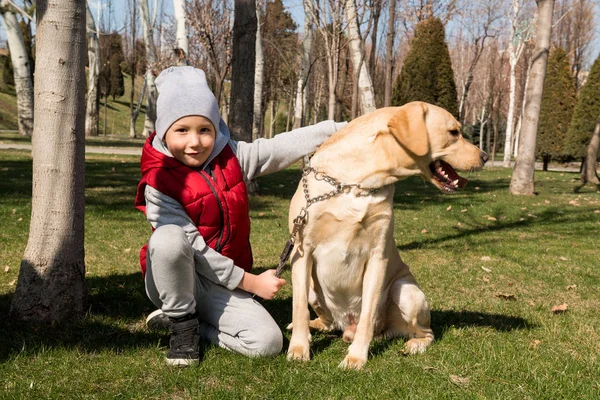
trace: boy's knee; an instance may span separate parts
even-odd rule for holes
[[[281,353],[283,345],[283,336],[281,331],[276,325],[274,328],[262,330],[262,331],[258,333],[256,344],[255,342],[256,347],[253,356],[265,357],[274,356]]]
[[[193,250],[190,245],[183,229],[176,225],[165,225],[156,229],[150,237],[148,246],[149,256],[153,259],[157,257],[164,258],[177,258],[182,256],[189,257],[193,257]]]

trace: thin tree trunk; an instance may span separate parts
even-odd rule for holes
[[[598,156],[598,152],[600,145],[600,118],[596,124],[592,138],[588,147],[585,160],[582,162],[581,181],[582,185],[589,183],[600,187],[600,181],[597,174],[596,169],[597,160]]]
[[[178,48],[183,51],[184,61],[189,57],[189,49],[186,24],[187,20],[186,4],[185,0],[173,0],[174,15],[176,22],[176,40]]]
[[[479,147],[482,151],[484,148],[483,146],[484,142],[484,134],[485,126],[487,122],[487,119],[485,119],[485,115],[486,109],[487,108],[483,107],[482,108],[480,119],[480,131],[479,133],[480,143]]]
[[[371,77],[374,77],[376,72],[377,50],[377,41],[379,33],[378,30],[379,21],[382,7],[382,0],[372,0],[372,12],[373,28],[371,32],[371,49],[369,53],[368,63],[368,70]]]
[[[137,72],[137,63],[136,40],[137,11],[135,0],[133,0],[132,11],[131,35],[132,37],[132,58],[131,62],[132,66],[131,71],[131,82],[130,105],[130,128],[129,137],[134,138],[136,137],[136,131],[135,126],[137,119],[138,113],[134,110],[135,88],[135,79]],[[139,106],[138,109],[139,112]]]
[[[85,278],[84,249],[85,127],[85,59],[86,44],[85,21],[85,2],[72,0],[57,2],[37,0],[35,100],[35,121],[32,140],[33,150],[33,170],[32,209],[29,238],[20,267],[18,282],[11,306],[11,313],[16,319],[44,322],[55,322],[81,316],[86,312],[87,288]]]
[[[519,117],[515,131],[515,139],[513,149],[513,157],[516,159],[518,155],[518,151],[520,147],[520,143],[522,124],[523,119],[525,112],[525,95],[527,91],[527,88],[529,84],[529,80],[531,69],[531,64],[529,61],[527,71],[523,95],[521,111]]]
[[[516,96],[516,67],[511,60],[510,67],[510,73],[509,96],[509,103],[506,126],[505,140],[504,151],[503,166],[508,168],[510,165],[512,146],[514,124],[514,120]]]
[[[395,14],[396,0],[390,0],[388,26],[386,44],[385,67],[385,79],[384,106],[387,107],[391,105],[392,87],[393,63],[393,52],[395,32]]]
[[[155,83],[155,79],[152,70],[157,61],[156,50],[153,39],[153,25],[151,24],[148,5],[148,0],[140,0],[139,3],[142,26],[146,55],[146,63],[145,82],[147,90],[147,106],[144,127],[144,137],[147,137],[154,132],[155,128],[156,114],[156,107],[157,91]]]
[[[275,103],[274,99],[271,99],[269,103],[270,115],[269,134],[269,138],[273,138],[275,134],[276,115],[275,108]]]
[[[354,0],[345,0],[345,6],[346,16],[348,24],[348,30],[350,46],[349,46],[351,57],[355,71],[358,71],[358,89],[361,107],[361,114],[367,114],[376,110],[374,90],[371,78],[368,71],[367,65],[363,62],[364,58],[364,52],[362,44],[362,39],[358,24],[356,8]]]
[[[230,103],[229,128],[234,138],[248,142],[252,141],[252,130],[254,87],[256,32],[257,26],[255,0],[235,0],[233,36],[232,55],[232,77]]]
[[[312,4],[311,0],[303,0],[304,14],[304,36],[302,42],[302,55],[301,70],[298,76],[295,107],[294,112],[294,118],[293,129],[300,128],[303,124],[305,118],[304,114],[306,107],[306,87],[309,77],[313,40],[313,32],[314,26]]]
[[[15,87],[17,100],[18,128],[20,135],[31,136],[34,122],[34,102],[30,63],[21,30],[15,15],[11,10],[11,5],[5,0],[0,0],[0,8],[6,29],[6,33],[14,74]]]
[[[100,93],[98,88],[100,69],[100,51],[97,27],[88,4],[86,2],[86,19],[87,41],[87,49],[89,66],[88,71],[88,85],[86,105],[85,124],[85,136],[98,136],[99,118],[99,109]]]
[[[552,24],[552,16],[554,5],[554,0],[537,0],[538,14],[538,20],[536,38],[536,44],[531,71],[530,86],[527,90],[524,123],[523,123],[521,144],[518,157],[513,172],[509,190],[511,194],[520,195],[531,195],[535,193],[534,188],[535,154],[537,134],[542,96],[550,44]]]
[[[260,17],[261,11],[260,0],[258,0],[256,10],[257,25],[255,49],[255,59],[256,61],[254,75],[255,80],[254,83],[253,117],[252,128],[252,140],[255,140],[261,137],[262,113],[262,97],[264,65],[264,58],[262,45],[261,22]]]

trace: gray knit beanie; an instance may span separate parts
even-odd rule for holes
[[[159,94],[157,100],[156,136],[162,141],[167,131],[172,124],[183,117],[194,115],[204,116],[210,120],[215,128],[215,132],[219,132],[220,113],[216,99],[208,86],[204,71],[190,66],[169,67],[162,71],[155,81]]]

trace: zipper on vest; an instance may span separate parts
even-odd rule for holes
[[[220,253],[221,252],[223,243],[222,244],[224,229],[225,229],[224,225],[225,219],[224,211],[221,204],[220,199],[216,190],[209,178],[204,175],[202,171],[198,171],[203,179],[205,180],[214,195],[217,200],[217,204],[219,209],[221,226],[224,227],[220,231],[216,246],[215,245],[215,250]]]

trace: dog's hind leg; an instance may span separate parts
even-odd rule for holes
[[[415,354],[424,352],[427,347],[433,342],[434,338],[433,332],[430,327],[430,311],[424,294],[416,282],[413,276],[410,274],[395,281],[392,285],[389,295],[389,304],[386,328],[382,336],[389,337],[403,336],[409,339],[406,343],[403,350],[405,354]]]

